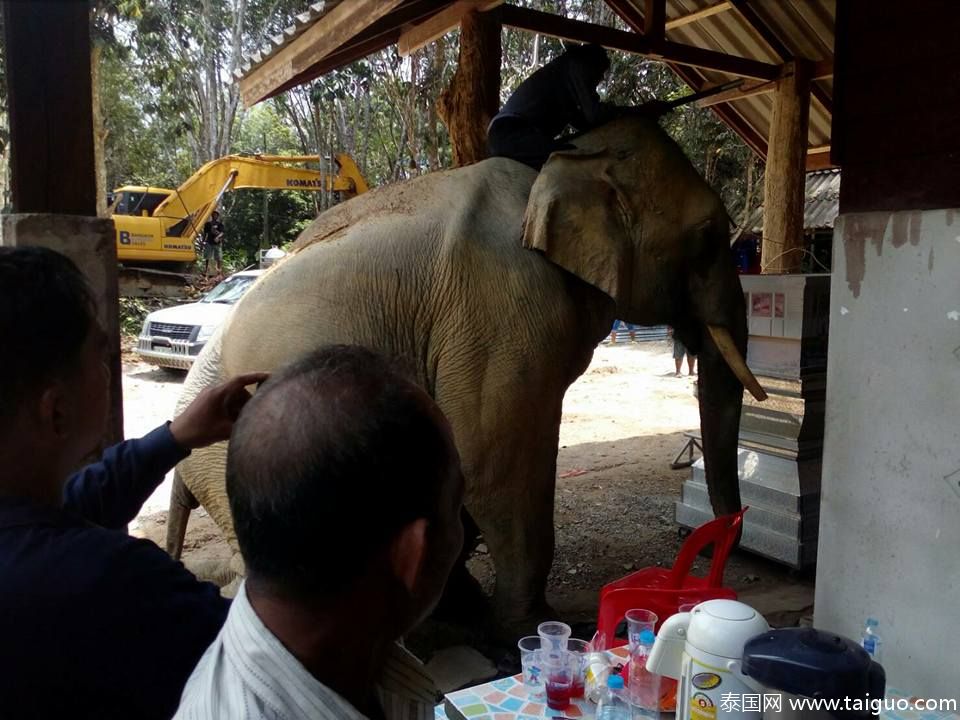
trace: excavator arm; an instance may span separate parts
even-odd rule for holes
[[[252,188],[331,192],[335,191],[349,197],[368,191],[369,187],[352,158],[344,153],[334,156],[339,171],[334,175],[302,167],[294,167],[291,163],[321,162],[320,156],[230,155],[206,163],[177,189],[168,192],[165,198],[153,207],[149,216],[137,208],[137,214],[117,214],[113,216],[117,232],[118,257],[122,262],[155,263],[186,263],[195,260],[194,239],[200,232],[224,193],[232,189]]]

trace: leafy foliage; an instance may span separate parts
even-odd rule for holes
[[[131,183],[176,187],[205,161],[232,152],[332,155],[343,151],[352,155],[372,186],[393,182],[450,166],[449,134],[437,115],[436,102],[456,69],[459,35],[455,31],[402,60],[392,46],[245,111],[240,105],[232,74],[244,55],[292,23],[294,15],[305,10],[305,0],[94,0],[91,21],[92,40],[99,53],[99,101],[102,112],[107,187]],[[709,110],[687,105],[661,120],[701,173],[719,191],[736,223],[762,201],[762,162]],[[242,254],[238,261],[252,261],[260,247],[290,242],[312,217],[337,200],[327,194],[248,190],[229,194],[224,201],[224,220],[228,228],[228,251]],[[653,98],[670,99],[691,92],[664,64],[630,54],[611,51],[612,67],[600,89],[601,97],[619,104],[638,104]],[[531,73],[563,51],[562,42],[506,27],[502,35],[502,101]],[[624,29],[623,24],[603,0],[511,0],[517,4]],[[0,114],[5,98],[0,86]]]

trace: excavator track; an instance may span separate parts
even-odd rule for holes
[[[154,298],[187,299],[194,284],[194,278],[192,274],[151,268],[128,267],[120,264],[118,271],[119,297],[140,298]]]

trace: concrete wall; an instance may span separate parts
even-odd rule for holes
[[[104,445],[112,444],[123,438],[121,370],[119,336],[119,311],[115,231],[113,220],[75,215],[33,214],[6,214],[0,221],[0,246],[40,246],[55,250],[69,257],[86,276],[97,301],[99,321],[107,334],[111,345],[110,362],[112,375],[111,384],[111,409]]]
[[[815,625],[858,639],[866,616],[876,616],[885,645],[883,660],[889,685],[925,696],[958,697],[960,634],[960,211],[936,210],[890,213],[842,214],[835,227],[819,553],[816,583]]]

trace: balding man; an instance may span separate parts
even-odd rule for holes
[[[227,490],[239,545],[248,574],[233,603],[226,623],[189,680],[176,718],[287,718],[428,720],[439,697],[420,663],[395,643],[434,608],[464,540],[460,517],[464,481],[448,424],[430,396],[376,353],[359,347],[336,346],[319,351],[275,374],[252,398],[232,433],[227,464]]]

